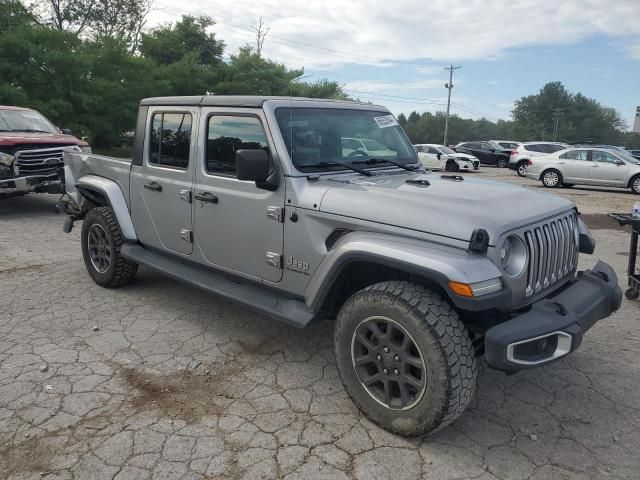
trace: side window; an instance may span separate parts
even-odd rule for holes
[[[428,149],[428,153],[430,154],[437,155],[439,152],[433,147],[429,147]]]
[[[344,149],[357,150],[361,148],[360,143],[352,139],[342,139],[341,141],[343,150]]]
[[[601,163],[614,163],[617,159],[618,161],[617,157],[610,153],[602,151],[592,151],[592,161],[598,162]]]
[[[178,113],[161,112],[152,114],[152,128],[150,138],[149,161],[151,164],[175,168],[185,169],[188,168],[190,147],[192,119],[191,114],[187,113]]]
[[[258,118],[249,116],[237,116],[215,115],[208,118],[208,133],[207,138],[205,168],[208,173],[236,176],[235,155],[237,150],[244,149],[262,149],[269,152],[267,140],[262,124]]]
[[[530,144],[525,147],[527,151],[537,152],[542,153],[546,152],[545,145],[539,144]]]
[[[480,144],[475,142],[470,142],[468,143],[462,144],[461,147],[471,149],[480,149]]]
[[[571,160],[586,161],[588,160],[588,154],[587,150],[571,150],[559,156],[561,157],[559,158]]]
[[[559,145],[548,145],[548,151],[549,153],[553,153],[557,152],[566,148],[565,146]]]

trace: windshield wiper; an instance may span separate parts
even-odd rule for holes
[[[366,160],[360,160],[352,162],[355,163],[373,164],[380,163],[387,163],[409,171],[415,172],[416,168],[408,165],[397,162],[393,160],[374,158],[370,158]]]
[[[369,171],[363,168],[361,168],[349,163],[329,162],[320,162],[318,163],[297,165],[298,168],[313,167],[326,168],[328,167],[343,166],[356,172],[368,176],[374,175]]]
[[[51,132],[35,129],[12,129],[11,132],[17,132],[36,133],[53,133]]]

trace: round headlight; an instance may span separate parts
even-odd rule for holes
[[[511,235],[504,239],[499,249],[499,258],[501,267],[505,274],[511,277],[517,277],[522,274],[526,267],[527,263],[527,250],[525,244],[518,236]]]

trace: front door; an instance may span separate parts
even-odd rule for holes
[[[196,247],[200,250],[205,264],[253,278],[276,282],[282,279],[284,188],[283,181],[274,192],[258,188],[254,182],[241,181],[236,178],[235,157],[236,151],[242,149],[264,149],[271,154],[275,171],[280,172],[274,154],[273,143],[266,129],[262,111],[248,109],[241,114],[236,111],[230,112],[215,108],[204,108],[202,114],[200,133],[204,147],[204,158],[198,164],[194,189],[194,226]]]
[[[561,155],[560,156],[557,163],[558,168],[561,172],[564,180],[570,183],[589,183],[589,150],[572,150]]]
[[[591,151],[592,161],[589,170],[589,179],[592,184],[615,186],[626,186],[626,180],[629,167],[626,163],[615,163],[621,161],[616,156],[609,152],[597,150]]]
[[[163,107],[149,110],[147,123],[146,140],[142,164],[132,166],[130,191],[131,199],[131,213],[138,237],[142,244],[159,249],[188,255],[192,253],[192,192],[196,145],[195,131],[192,135],[192,126],[197,124],[197,108],[183,108]]]

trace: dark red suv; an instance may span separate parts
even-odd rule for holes
[[[61,130],[34,109],[0,105],[0,198],[8,196],[20,195],[31,192],[62,193],[63,163],[63,149],[69,147],[88,153],[92,152],[87,142],[78,139],[67,130]]]

